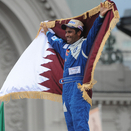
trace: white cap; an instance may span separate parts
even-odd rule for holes
[[[82,32],[83,30],[83,28],[84,24],[80,21],[75,19],[71,19],[68,23],[69,24],[64,24],[60,27],[64,30],[67,28],[65,27],[74,28],[79,28]]]

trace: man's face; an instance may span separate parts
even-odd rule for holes
[[[80,39],[80,37],[79,33],[76,34],[75,30],[71,28],[67,27],[65,31],[66,35],[65,33],[65,36],[67,40],[68,45],[69,44],[73,44],[75,42]]]

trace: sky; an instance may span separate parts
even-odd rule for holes
[[[124,10],[127,9],[131,9],[131,0],[111,0],[114,1],[117,7],[120,17],[123,17],[124,15]],[[105,0],[103,0],[103,1],[104,1]]]

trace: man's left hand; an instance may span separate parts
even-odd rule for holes
[[[109,5],[109,7],[108,8],[101,4],[103,3],[100,3],[100,4],[100,15],[103,16],[110,10],[113,9],[113,4]]]

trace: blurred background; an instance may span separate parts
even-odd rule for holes
[[[95,74],[95,80],[97,80],[97,84],[93,87],[93,104],[92,109],[98,107],[99,109],[100,118],[102,127],[102,131],[131,131],[131,36],[131,1],[129,0],[119,1],[121,0],[114,0],[117,6],[119,13],[120,17],[120,21],[112,32],[105,46],[101,57],[96,67]],[[47,20],[53,20],[57,19],[66,18],[79,15],[93,8],[103,2],[102,0],[60,0],[0,0],[0,87],[1,87],[7,76],[10,71],[15,63],[23,52],[32,41],[35,37],[39,28],[40,22]],[[12,100],[7,104],[5,104],[5,125],[6,131],[67,131],[65,122],[61,103],[53,102],[45,100],[38,100],[25,99],[21,100]],[[95,128],[91,131],[96,131]],[[97,127],[97,131],[101,131],[98,129]]]

